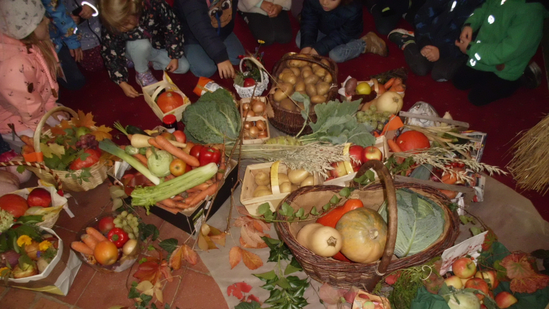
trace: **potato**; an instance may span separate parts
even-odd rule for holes
[[[333,78],[331,74],[329,73],[327,73],[324,77],[324,79],[323,77],[324,82],[331,83],[333,80]]]
[[[283,74],[282,75],[281,80],[285,81],[284,82],[292,84],[292,85],[295,84],[297,79],[295,74],[292,72],[288,72]]]
[[[271,190],[269,186],[265,185],[260,185],[262,186],[257,186],[254,191],[267,190]]]
[[[300,76],[301,72],[301,70],[299,68],[293,67],[291,68],[290,68],[293,74],[297,76]]]
[[[306,78],[311,75],[314,74],[310,66],[306,66],[301,69],[301,76],[304,78]]]
[[[278,89],[277,89],[273,95],[274,100],[278,102],[280,102],[286,98],[288,98],[287,97],[282,90]]]
[[[308,64],[308,61],[302,60],[289,60],[287,64],[289,68],[294,67],[302,67]]]
[[[295,87],[295,91],[297,92],[301,92],[305,91],[306,84],[305,83],[303,80],[300,80],[296,82]]]
[[[281,193],[288,193],[292,191],[292,184],[289,182],[285,182],[280,185],[279,189]]]
[[[288,177],[291,183],[294,184],[298,185],[302,182],[308,177],[312,175],[304,169],[295,169],[297,170],[292,170],[288,173]]]
[[[270,184],[270,178],[269,173],[263,172],[264,171],[260,171],[254,175],[254,179],[255,183],[259,186],[263,185],[267,185]]]
[[[319,81],[320,77],[314,74],[311,74],[311,75],[305,78],[304,79],[305,84],[315,84]]]
[[[310,176],[308,177],[300,183],[300,187],[306,186],[310,186],[314,185],[314,177],[312,176]]]
[[[316,90],[318,95],[325,95],[330,89],[330,84],[326,82],[321,81],[316,84]]]
[[[319,68],[321,68],[321,66],[316,63],[312,63],[311,66],[311,67],[313,71]]]
[[[322,95],[313,95],[315,96],[311,96],[311,102],[317,104],[321,103],[326,102],[326,97]]]
[[[313,73],[318,76],[320,77],[324,77],[328,72],[324,68],[320,67],[316,69],[313,69]]]
[[[306,92],[310,98],[311,97],[316,96],[317,94],[316,86],[313,84],[306,84]]]
[[[295,105],[289,98],[286,98],[281,101],[280,100],[280,104],[281,108],[291,111],[295,111],[297,109]]]
[[[285,68],[281,71],[283,72],[280,72],[278,76],[279,80],[282,79],[282,76],[287,73],[292,73],[293,75],[293,71],[289,68]]]
[[[275,92],[273,96],[275,101],[279,102],[288,97],[292,95],[294,91],[293,89],[293,85],[289,83],[281,82],[278,84],[278,88]]]
[[[254,199],[256,197],[260,197],[265,196],[272,195],[272,191],[270,190],[255,190],[253,194]]]
[[[321,59],[321,63],[327,66],[327,67],[331,67],[331,63],[326,59]]]
[[[282,173],[278,173],[278,181],[279,185],[285,182],[290,182],[290,181],[287,174]]]

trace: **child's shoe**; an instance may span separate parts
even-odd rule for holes
[[[538,87],[541,84],[542,80],[542,74],[541,69],[537,63],[535,62],[531,62],[526,68],[523,74],[520,79],[523,86],[527,88],[533,89]]]
[[[134,68],[134,64],[132,60],[128,58],[126,58],[126,64],[127,68]]]
[[[408,44],[415,43],[415,39],[414,32],[399,28],[391,31],[388,35],[388,39],[392,42],[396,44],[401,50],[405,50],[404,49]]]
[[[368,32],[366,35],[361,38],[361,40],[365,41],[366,45],[365,49],[362,53],[372,53],[385,57],[389,56],[388,55],[388,51],[386,45],[386,43],[373,32]]]
[[[159,81],[155,78],[150,70],[147,71],[143,73],[136,72],[136,82],[142,87],[144,87],[158,82]]]

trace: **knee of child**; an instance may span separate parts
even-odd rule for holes
[[[174,71],[174,73],[179,74],[183,74],[188,72],[190,67],[189,63],[185,58],[181,58],[178,62],[178,69]]]
[[[333,50],[332,49],[329,53],[329,58],[331,58],[334,62],[339,63],[345,62],[346,59],[340,54],[342,53],[336,52]]]
[[[429,72],[429,68],[419,65],[415,65],[417,66],[410,66],[411,69],[413,73],[419,76],[426,76]]]
[[[193,74],[197,77],[210,77],[214,75],[217,71],[217,66],[203,65],[199,65],[201,66],[191,66],[190,69]]]

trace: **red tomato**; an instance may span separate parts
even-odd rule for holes
[[[83,152],[89,155],[84,159],[86,160],[81,160],[80,157],[77,158],[71,163],[69,168],[72,170],[79,170],[83,168],[91,167],[93,165],[98,162],[101,155],[101,151],[97,149],[93,149],[89,148]]]
[[[27,202],[29,207],[39,206],[44,207],[49,207],[51,204],[51,199],[52,201],[51,195],[49,191],[43,188],[34,188],[30,193],[27,198]]]
[[[198,159],[200,159],[200,154],[203,147],[205,146],[197,144],[191,148],[190,155],[196,157]]]
[[[23,216],[28,208],[29,208],[26,199],[16,194],[4,194],[0,199],[0,208],[12,214],[16,218]]]
[[[114,228],[114,224],[113,222],[114,218],[110,216],[106,217],[105,217],[99,220],[98,224],[98,228],[102,233],[106,233],[110,231],[110,230]]]
[[[246,87],[250,87],[255,85],[256,83],[254,79],[249,77],[244,79],[244,83],[243,86]]]

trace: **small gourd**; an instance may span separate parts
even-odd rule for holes
[[[158,96],[156,103],[163,113],[166,113],[171,111],[183,105],[184,103],[182,96],[179,93],[171,91],[166,91],[164,92]]]

